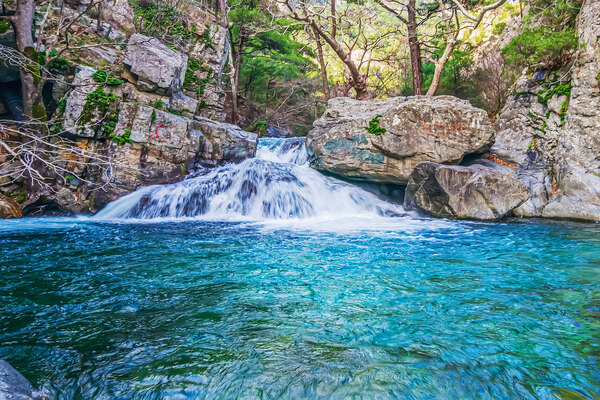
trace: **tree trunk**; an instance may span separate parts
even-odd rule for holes
[[[413,91],[413,95],[423,95],[423,83],[422,68],[420,44],[418,38],[418,30],[416,18],[415,6],[416,0],[410,0],[407,8],[408,12],[407,29],[410,54],[412,75]]]
[[[371,92],[368,89],[366,76],[360,73],[356,65],[349,55],[343,49],[334,38],[326,34],[314,20],[310,20],[310,24],[314,32],[324,40],[332,49],[346,66],[351,76],[350,84],[356,93],[356,99],[361,100],[370,99],[373,97]]]
[[[32,30],[36,5],[34,0],[17,0],[17,6],[16,13],[13,19],[15,26],[17,45],[19,52],[32,61],[21,67],[20,73],[21,78],[24,114],[26,119],[36,119],[45,120],[46,118],[44,105],[38,93],[40,89],[37,85],[41,79],[39,68],[37,62],[37,53],[35,49],[35,44],[33,39]]]
[[[450,57],[455,46],[457,42],[457,38],[456,36],[450,37],[446,45],[446,47],[442,56],[435,64],[435,68],[432,82],[427,92],[427,96],[433,96],[437,90],[439,86],[440,81],[443,70],[446,63]]]
[[[326,101],[331,97],[329,88],[328,77],[326,67],[321,40],[317,32],[313,29],[314,34],[315,32],[315,37],[317,48],[317,52],[318,60],[320,65],[324,96]]]

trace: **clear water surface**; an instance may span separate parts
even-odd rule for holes
[[[270,399],[274,398],[531,399],[600,399],[600,225],[527,221],[491,224],[437,220],[413,216],[357,217],[243,221],[211,219],[140,223],[58,218],[40,218],[0,222],[0,358],[5,359],[54,399]]]

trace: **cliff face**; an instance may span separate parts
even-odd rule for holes
[[[578,219],[583,220],[600,220],[600,103],[600,0],[585,0],[577,21],[577,27],[582,45],[575,55],[574,62],[568,69],[559,71],[541,71],[521,77],[515,87],[514,95],[509,99],[498,120],[496,142],[492,150],[493,154],[514,166],[516,174],[530,189],[530,199],[513,212],[519,216]]]
[[[47,160],[54,166],[45,172],[50,176],[45,187],[32,187],[22,180],[6,179],[0,181],[0,193],[18,200],[30,213],[37,210],[78,213],[99,210],[107,203],[143,185],[168,183],[181,179],[193,169],[215,166],[224,162],[238,162],[255,154],[257,136],[225,123],[223,80],[230,78],[224,72],[229,49],[227,29],[220,25],[213,16],[192,2],[181,1],[176,9],[164,9],[175,15],[162,14],[148,4],[124,0],[102,2],[101,18],[93,19],[87,15],[78,16],[90,4],[85,0],[71,0],[64,9],[51,9],[48,13],[48,26],[52,27],[66,19],[74,21],[70,29],[71,39],[80,49],[67,52],[53,68],[54,77],[45,89],[51,132],[46,141],[62,150],[45,153]],[[65,44],[47,34],[41,38],[47,48],[59,48]],[[73,151],[65,151],[61,145],[67,139],[71,144]],[[0,154],[5,160],[9,154]]]

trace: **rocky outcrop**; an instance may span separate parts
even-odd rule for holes
[[[0,193],[0,219],[21,218],[22,214],[21,206],[16,201],[12,199],[7,197]]]
[[[205,165],[214,166],[224,162],[231,162],[238,163],[246,159],[255,155],[258,138],[256,134],[244,131],[235,125],[217,122],[205,118],[197,117],[191,125],[192,129],[192,135],[198,136],[200,143],[200,155],[201,159],[205,160]]]
[[[585,0],[577,21],[580,42],[584,43],[574,58],[574,65],[565,71],[538,71],[526,74],[518,80],[514,92],[500,115],[496,126],[497,130],[496,141],[491,151],[497,158],[514,165],[517,176],[529,189],[530,199],[513,211],[516,216],[558,218],[600,221],[600,109],[600,0]]]
[[[414,209],[436,217],[463,219],[492,220],[501,219],[512,210],[527,200],[529,196],[527,188],[515,177],[508,167],[493,168],[481,165],[472,165],[468,167],[443,165],[431,162],[424,162],[417,165],[410,177],[405,194],[405,208]]]
[[[22,375],[4,360],[0,360],[0,400],[41,400],[48,399],[44,395],[35,390],[23,375]]]
[[[600,0],[584,0],[577,22],[580,43],[584,43],[578,52],[572,75],[572,89],[565,120],[565,129],[560,133],[556,154],[556,163],[553,170],[557,178],[557,191],[543,211],[542,216],[547,217],[600,221],[600,60]]]
[[[151,92],[155,91],[161,94],[171,95],[182,87],[185,77],[187,66],[188,57],[167,47],[156,38],[153,38],[139,34],[135,34],[130,37],[127,47],[125,58],[123,62],[137,78],[136,86],[139,90]]]
[[[307,138],[307,145],[314,155],[313,167],[349,178],[379,182],[406,183],[414,167],[420,162],[429,161],[444,163],[459,163],[465,155],[485,152],[493,143],[494,131],[485,111],[472,107],[469,102],[450,96],[440,96],[434,97],[417,96],[405,98],[393,98],[381,100],[360,101],[347,98],[332,98],[323,116],[316,121]]]

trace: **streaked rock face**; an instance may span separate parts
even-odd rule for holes
[[[514,175],[510,168],[504,167],[493,168],[480,165],[472,165],[467,167],[446,165],[430,162],[424,162],[417,165],[410,177],[405,196],[405,207],[409,209],[415,209],[430,215],[438,217],[462,219],[491,220],[501,219],[511,211],[529,198],[528,190]]]
[[[331,172],[349,178],[379,182],[406,183],[413,169],[419,162],[432,161],[443,163],[459,163],[465,155],[485,152],[493,143],[494,131],[485,111],[472,107],[469,102],[450,96],[440,96],[434,97],[416,96],[406,98],[402,97],[380,100],[360,101],[347,98],[335,98],[330,100],[326,112],[315,124],[307,138],[307,145],[315,156],[313,166],[318,169]],[[380,134],[371,133],[367,128],[372,120],[380,115],[377,126],[386,130]]]
[[[530,199],[513,211],[517,216],[600,221],[600,128],[600,40],[600,0],[587,0],[583,2],[577,22],[580,42],[586,44],[578,49],[571,72],[571,98],[554,94],[545,105],[539,102],[537,94],[541,88],[539,75],[551,75],[553,72],[540,72],[530,77],[522,76],[515,87],[516,96],[510,96],[498,119],[496,141],[491,150],[494,155],[507,162],[515,164],[518,177],[529,188]],[[562,74],[565,82],[569,81],[568,75]]]

